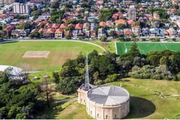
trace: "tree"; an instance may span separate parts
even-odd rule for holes
[[[134,42],[131,47],[130,51],[128,52],[131,54],[133,54],[134,58],[136,56],[140,56],[140,53],[137,47],[137,44]]]
[[[100,13],[98,17],[100,21],[106,21],[111,17],[112,17],[113,12],[114,14],[114,9],[108,9],[106,10],[100,10]]]
[[[58,73],[59,72],[53,72],[54,81],[56,84],[59,83],[60,78],[58,77],[60,77]]]
[[[122,41],[124,41],[124,37],[118,37],[117,40]]]
[[[50,86],[49,88],[49,83],[50,85],[49,81],[49,77],[46,75],[45,77],[44,75],[44,80],[41,86],[41,90],[42,89],[44,93],[46,98],[45,97],[48,108],[50,107],[50,103],[52,99],[52,95],[51,97],[52,90]]]
[[[68,77],[61,79],[59,83],[58,85],[57,83],[56,90],[56,91],[61,92],[63,94],[70,94],[74,93],[77,89],[77,85],[76,87],[75,82],[73,79],[74,78]]]
[[[117,28],[122,29],[124,29],[126,26],[123,24],[119,24],[118,23]]]
[[[59,3],[57,2],[55,2],[51,4],[51,8],[59,8]]]
[[[106,41],[106,37],[103,36],[98,39],[103,42]]]

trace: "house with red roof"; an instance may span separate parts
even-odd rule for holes
[[[51,28],[50,29],[46,29],[48,30],[43,33],[43,37],[48,38],[54,38],[55,34],[55,29]]]
[[[61,24],[60,27],[62,29],[64,29],[69,25],[65,23]]]
[[[47,29],[49,29],[53,26],[52,25],[51,23],[47,23],[46,26]]]
[[[114,27],[114,23],[111,21],[106,21],[106,26],[109,26],[107,27],[113,28]]]
[[[76,23],[75,29],[78,30],[82,30],[83,28],[83,24],[79,23],[77,25]]]
[[[99,26],[104,27],[106,26],[106,22],[103,21],[99,23]]]
[[[125,19],[118,19],[120,20],[115,20],[116,26],[120,24],[126,25],[127,23]]]
[[[121,13],[114,13],[112,16],[112,18],[115,20],[119,20],[117,19],[123,18],[123,14]]]
[[[131,29],[124,29],[124,36],[131,36],[133,33]]]
[[[51,28],[56,29],[58,29],[60,26],[60,24],[54,23]]]
[[[136,22],[133,20],[129,20],[127,21],[128,25],[133,26]]]
[[[140,26],[134,26],[133,28],[132,26],[132,31],[135,35],[139,36],[141,34],[141,30]]]
[[[89,30],[90,26],[90,24],[88,23],[84,23],[83,25],[83,29],[84,31]]]
[[[58,29],[56,29],[55,34],[55,38],[63,38],[64,36],[64,29],[60,28]]]

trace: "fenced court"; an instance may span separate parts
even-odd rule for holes
[[[150,52],[151,51],[157,51],[168,50],[166,49],[173,51],[180,51],[180,43],[136,43],[140,52],[143,54],[146,54]],[[116,42],[116,53],[120,55],[122,55],[128,52],[131,48],[132,42]]]

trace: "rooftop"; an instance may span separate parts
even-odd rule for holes
[[[129,95],[128,91],[123,88],[114,86],[99,86],[97,87],[96,87],[88,91],[88,98],[92,101],[100,104],[107,105],[115,105],[120,104],[128,100],[130,96]]]

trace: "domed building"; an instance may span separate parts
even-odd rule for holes
[[[84,84],[77,90],[78,94],[78,102],[82,104],[86,105],[86,110],[89,115],[96,119],[119,119],[123,118],[127,116],[130,110],[130,96],[127,90],[121,87],[113,86],[94,86],[90,84],[89,83],[88,63],[87,60],[89,59],[86,59],[86,77],[85,84]]]

